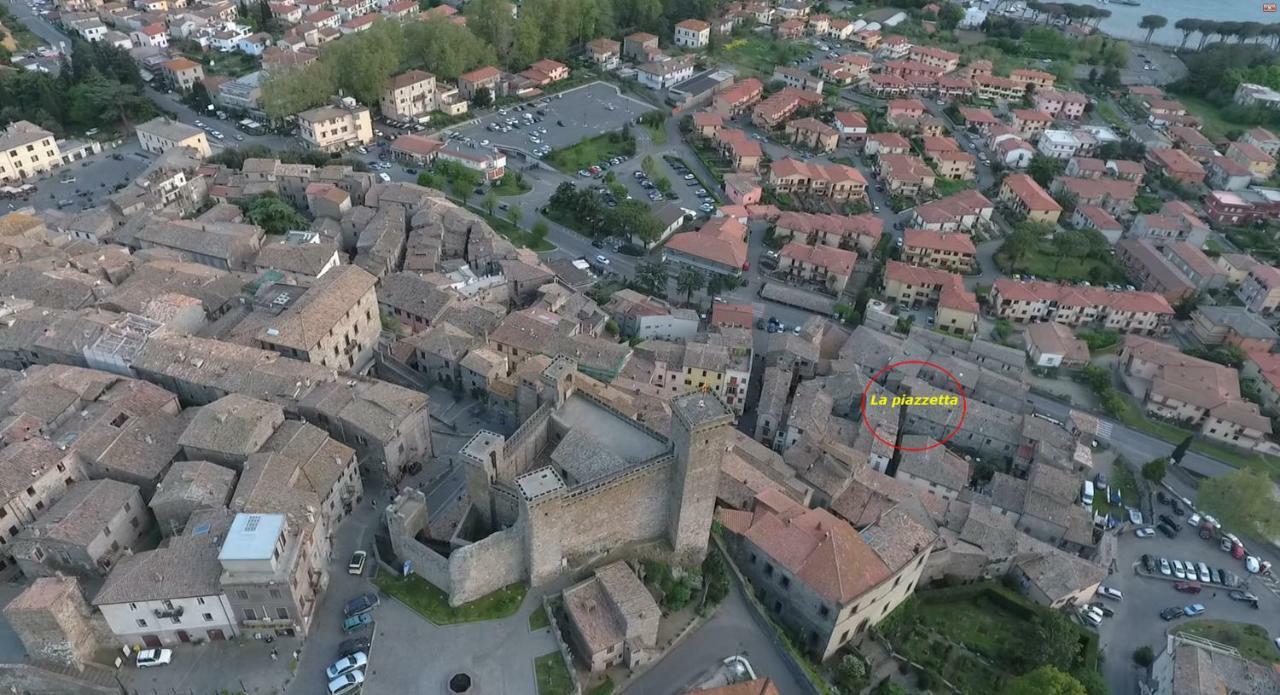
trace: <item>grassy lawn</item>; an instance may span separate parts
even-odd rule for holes
[[[1237,648],[1246,659],[1266,664],[1274,663],[1280,660],[1280,653],[1276,649],[1266,629],[1258,625],[1218,620],[1203,619],[1190,621],[1177,628],[1176,632],[1192,634]]]
[[[1253,123],[1246,123],[1235,121],[1224,114],[1220,108],[1198,97],[1183,94],[1179,94],[1175,97],[1184,104],[1190,113],[1200,118],[1204,124],[1202,130],[1205,136],[1212,140],[1217,141],[1225,140],[1227,132],[1231,130],[1246,130],[1257,125]]]
[[[572,690],[572,680],[560,651],[556,651],[536,658],[534,662],[536,675],[537,691],[539,695],[566,695]]]
[[[667,143],[668,139],[668,134],[664,124],[652,125],[647,123],[643,125],[651,140],[654,145],[663,145]]]
[[[608,133],[584,139],[574,145],[553,151],[546,156],[545,161],[563,172],[571,174],[616,156],[633,154],[635,150],[634,137],[629,142],[623,139],[620,133]]]
[[[1124,274],[1108,254],[1105,258],[1069,257],[1059,257],[1049,238],[1039,240],[1037,247],[1014,267],[1004,255],[1000,254],[996,256],[997,265],[1008,274],[1017,273],[1034,275],[1042,279],[1074,281],[1087,280],[1096,284],[1103,284],[1109,282],[1126,282]]]
[[[449,606],[448,597],[442,590],[418,576],[396,577],[384,573],[375,578],[375,584],[382,590],[401,601],[437,625],[445,625],[499,619],[513,614],[518,610],[528,589],[523,583],[512,584],[471,602],[455,607]]]
[[[938,176],[935,180],[935,188],[940,197],[949,196],[974,187],[972,181],[957,180]]]
[[[530,614],[528,621],[530,631],[534,631],[545,628],[550,627],[550,620],[544,607],[540,607]]]
[[[588,695],[612,695],[616,689],[614,682],[608,676],[602,683],[601,683],[588,691]]]
[[[775,66],[785,65],[809,52],[804,45],[789,41],[779,41],[770,37],[745,37],[733,39],[722,46],[718,52],[718,57],[766,77],[770,77]]]
[[[1125,122],[1122,116],[1112,107],[1110,103],[1104,100],[1099,100],[1097,107],[1097,112],[1100,117],[1109,124],[1115,127],[1125,127]]]
[[[500,179],[497,185],[493,186],[490,190],[497,196],[514,196],[529,192],[533,188],[521,177],[517,178],[515,174],[507,174]]]
[[[1138,491],[1137,482],[1129,468],[1124,465],[1115,465],[1113,469],[1112,477],[1108,481],[1109,487],[1106,494],[1096,490],[1094,501],[1094,511],[1100,514],[1109,514],[1124,521],[1128,518],[1127,507],[1136,506],[1138,501]],[[1114,505],[1109,502],[1108,494],[1112,488],[1119,490],[1122,502],[1118,505]]]

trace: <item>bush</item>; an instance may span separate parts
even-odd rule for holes
[[[1150,667],[1154,661],[1155,656],[1151,647],[1145,645],[1133,651],[1133,661],[1138,665],[1144,668]]]

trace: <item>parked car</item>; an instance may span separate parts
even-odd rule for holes
[[[1160,558],[1159,563],[1159,567],[1161,575],[1169,576],[1172,572],[1170,564],[1168,560],[1164,558]]]
[[[1202,604],[1192,604],[1187,606],[1183,609],[1186,616],[1191,617],[1199,615],[1205,612],[1205,606]]]
[[[348,573],[354,575],[362,575],[367,557],[366,551],[362,550],[354,551],[348,566]]]
[[[1155,567],[1155,560],[1150,554],[1145,554],[1141,556],[1141,561],[1144,567],[1147,572],[1153,572]]]
[[[352,671],[332,680],[328,684],[328,690],[330,695],[346,695],[357,692],[362,686],[365,679],[364,671]]]
[[[363,669],[367,667],[367,655],[363,652],[357,652],[354,654],[340,659],[326,669],[326,676],[331,680],[335,679],[344,674],[354,671]]]
[[[1169,538],[1175,538],[1178,534],[1177,528],[1168,525],[1162,522],[1157,527],[1157,529]]]
[[[1185,522],[1188,527],[1193,528],[1198,528],[1200,524],[1202,518],[1199,513],[1194,513],[1186,518]]]
[[[358,652],[362,652],[368,655],[371,644],[370,638],[358,637],[345,640],[340,643],[338,650],[339,658],[350,656]]]
[[[1170,516],[1166,514],[1163,514],[1159,516],[1160,521],[1170,526],[1175,527],[1179,524]]]
[[[1178,500],[1174,499],[1171,504],[1173,513],[1175,516],[1182,517],[1185,511]]]
[[[1197,573],[1200,581],[1207,583],[1212,581],[1212,575],[1208,567],[1203,561],[1197,564]]]
[[[1116,589],[1104,585],[1100,585],[1097,590],[1098,594],[1107,598],[1118,601],[1122,600],[1123,598],[1122,592]]]
[[[1148,527],[1143,527],[1135,530],[1135,536],[1142,538],[1147,538],[1153,536],[1155,532],[1152,528]]]
[[[1113,617],[1116,613],[1111,609],[1099,601],[1094,603],[1089,604],[1089,608],[1101,612],[1104,617]]]
[[[1256,607],[1258,600],[1259,600],[1257,596],[1251,593],[1239,590],[1233,590],[1229,592],[1228,596],[1233,600],[1252,603]]]
[[[1173,567],[1173,572],[1174,576],[1180,579],[1188,579],[1187,574],[1181,561],[1176,559],[1172,561]]]
[[[372,615],[366,612],[351,616],[345,619],[342,624],[342,629],[344,633],[349,633],[364,629],[366,627],[371,627],[374,622]]]
[[[344,615],[349,616],[357,615],[370,612],[381,603],[377,595],[373,593],[368,593],[357,597],[347,602],[344,607]]]
[[[172,654],[172,650],[168,649],[147,649],[137,653],[135,661],[137,668],[143,668],[167,665],[171,664]]]
[[[1191,582],[1184,581],[1180,582],[1175,582],[1174,587],[1175,590],[1180,592],[1192,594],[1197,594],[1201,592],[1202,588],[1200,584],[1196,582]]]
[[[1166,621],[1171,621],[1183,616],[1184,612],[1182,608],[1178,607],[1172,607],[1161,610],[1160,617]]]

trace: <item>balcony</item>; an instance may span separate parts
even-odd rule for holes
[[[163,609],[154,609],[153,613],[157,619],[176,618],[181,617],[184,612],[184,607],[180,605],[171,608]]]

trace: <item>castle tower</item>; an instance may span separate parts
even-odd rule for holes
[[[83,664],[92,660],[92,655],[98,647],[95,630],[92,625],[93,611],[83,597],[77,578],[58,576],[38,578],[4,608],[4,615],[16,633],[32,660],[42,663],[51,663],[83,671]]]
[[[715,395],[710,393],[695,393],[679,397],[672,402],[671,438],[676,458],[670,493],[668,538],[674,550],[674,560],[683,563],[701,562],[706,553],[719,479],[721,461],[728,447],[728,436],[734,413]]]
[[[561,533],[563,498],[567,488],[555,469],[549,466],[535,470],[516,479],[516,486],[521,496],[521,518],[525,526],[525,560],[529,571],[531,584],[535,586],[556,577],[561,571],[563,564]]]
[[[495,479],[499,479],[503,474],[505,467],[504,453],[505,439],[502,435],[486,430],[479,430],[464,446],[459,453],[460,460],[467,466],[467,491],[473,507],[486,527],[492,528],[494,521],[494,513],[491,486]]]

